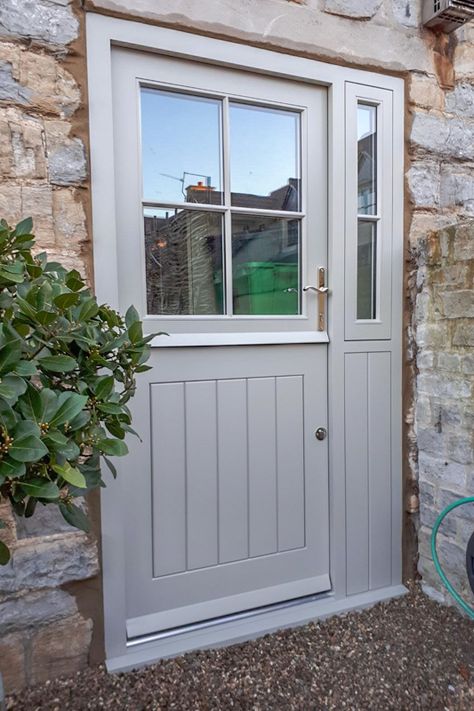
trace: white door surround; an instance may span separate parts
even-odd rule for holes
[[[105,636],[108,669],[124,669],[192,649],[242,640],[269,631],[401,594],[401,522],[402,516],[401,415],[403,200],[403,80],[178,31],[88,14],[87,27],[95,279],[98,298],[118,308],[121,302],[116,217],[116,169],[114,157],[112,73],[112,47],[117,46],[173,57],[326,87],[328,104],[328,268],[330,295],[328,306],[328,348],[329,542],[331,592],[293,603],[219,620],[212,624],[194,624],[174,634],[159,634],[127,639],[126,567],[124,538],[132,522],[127,519],[126,496],[133,472],[109,483],[102,497],[102,536]],[[376,207],[362,205],[357,185],[357,113],[359,108],[377,111],[377,168]],[[262,342],[252,332],[191,334],[185,330],[166,346],[264,344],[318,343],[317,337],[295,331],[288,340],[278,331],[268,331]],[[357,288],[357,280],[368,268],[373,276],[371,296]]]

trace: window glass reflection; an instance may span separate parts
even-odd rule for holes
[[[222,314],[224,310],[224,298],[222,238],[222,215],[198,210],[156,209],[144,209],[147,310],[149,314],[184,315]]]
[[[300,221],[296,220],[235,214],[232,217],[232,245],[233,303],[234,315],[295,315],[300,313],[299,275],[300,271]]]
[[[267,209],[295,211],[300,210],[300,136],[300,116],[297,112],[278,110],[245,104],[230,103],[230,147],[231,201],[233,206]]]
[[[357,114],[358,146],[358,214],[376,215],[377,209],[377,143],[376,139],[377,125],[377,107],[359,103]]]
[[[218,100],[146,88],[141,88],[142,153],[143,189],[145,200],[164,202],[193,202],[217,204],[222,203],[221,152],[221,102]]]
[[[376,244],[377,227],[375,223],[360,220],[358,224],[358,255],[357,278],[357,319],[363,320],[376,318]]]

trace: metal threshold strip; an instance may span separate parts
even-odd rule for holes
[[[154,642],[176,636],[213,627],[254,617],[268,613],[286,609],[325,599],[331,598],[334,594],[325,592],[306,596],[278,603],[215,618],[211,618],[203,621],[190,624],[128,639],[126,643],[126,647],[133,647],[147,643]]]

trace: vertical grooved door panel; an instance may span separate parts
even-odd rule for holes
[[[278,522],[278,551],[289,550],[304,546],[305,542],[304,470],[303,439],[304,426],[303,417],[303,376],[292,376],[276,378],[277,462]]]
[[[346,444],[346,525],[347,547],[346,551],[347,587],[348,594],[353,594],[367,590],[369,582],[369,527],[368,450],[367,446],[368,428],[367,393],[368,377],[367,373],[368,361],[367,353],[351,353],[345,355],[345,422]]]
[[[219,562],[223,563],[247,558],[249,554],[248,545],[248,454],[247,431],[247,386],[246,379],[218,380],[217,389],[218,436],[219,508]]]
[[[187,566],[189,570],[216,565],[218,561],[218,521],[217,442],[216,381],[205,381],[203,382],[187,382],[185,386],[186,457],[187,481]]]
[[[186,570],[186,530],[185,493],[186,484],[184,394],[184,383],[164,383],[152,385],[150,389],[151,407],[152,467],[153,533],[153,548],[154,576],[166,575]]]
[[[277,552],[277,504],[276,459],[276,423],[275,400],[275,378],[256,378],[248,380],[248,437],[249,479],[249,548],[251,557]]]
[[[391,584],[391,551],[392,547],[391,534],[391,352],[368,353],[368,395],[369,489],[370,493],[369,504],[369,565],[370,575],[369,584],[371,589],[383,587]]]

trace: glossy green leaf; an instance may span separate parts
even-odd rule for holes
[[[81,296],[76,292],[72,292],[70,293],[64,293],[59,295],[54,298],[54,303],[58,308],[63,309],[69,308],[77,304]]]
[[[20,376],[14,375],[7,375],[0,378],[0,397],[10,400],[15,400],[27,390],[27,383]]]
[[[10,551],[6,544],[2,541],[0,539],[0,565],[7,565],[11,557]]]
[[[105,438],[98,441],[98,446],[102,453],[117,456],[125,456],[128,452],[128,448],[125,442],[121,440]]]
[[[4,344],[0,344],[0,375],[9,371],[12,367],[15,364],[20,360],[22,351],[21,339],[17,337],[13,339],[9,338]]]
[[[78,468],[71,466],[68,462],[65,466],[56,465],[52,465],[52,469],[58,474],[67,482],[75,487],[84,488],[87,486],[85,477]]]
[[[103,376],[97,380],[94,389],[95,396],[99,400],[106,398],[110,395],[113,390],[114,386],[114,376]]]
[[[15,230],[15,236],[27,235],[31,235],[33,228],[33,221],[31,217],[29,217],[24,219],[16,225]]]
[[[49,421],[50,425],[56,427],[72,420],[76,417],[85,406],[88,400],[87,396],[81,395],[71,392],[62,392],[58,399],[58,408]]]
[[[41,367],[54,372],[65,373],[73,371],[77,366],[76,360],[70,356],[64,355],[53,355],[49,356],[45,356],[38,359],[38,362]]]
[[[59,507],[60,511],[64,519],[72,526],[87,533],[90,531],[90,524],[84,512],[78,507],[71,503],[67,504],[60,502]]]
[[[43,478],[38,478],[27,481],[21,481],[20,485],[23,492],[30,496],[33,496],[38,499],[54,500],[59,498],[60,492],[56,484]]]
[[[39,438],[32,435],[24,435],[14,439],[13,443],[8,453],[11,458],[18,462],[36,462],[47,454],[48,450],[44,443]]]
[[[118,477],[117,476],[117,471],[115,466],[107,457],[103,456],[103,458],[107,466],[111,472],[114,478]]]
[[[18,462],[7,456],[0,460],[0,477],[7,478],[22,477],[26,472],[26,465],[22,462]]]
[[[125,315],[125,323],[127,327],[127,329],[129,329],[133,323],[138,322],[140,317],[137,311],[133,305],[131,305],[128,309]]]
[[[35,375],[37,372],[37,366],[36,361],[20,360],[14,366],[14,372],[19,375],[23,377],[29,377]]]

